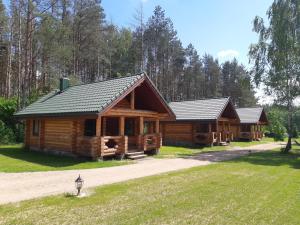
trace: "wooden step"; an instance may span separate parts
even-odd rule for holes
[[[141,159],[147,157],[147,155],[145,154],[140,154],[136,155],[127,155],[127,158],[132,160]]]
[[[126,156],[131,156],[144,154],[144,152],[142,151],[130,151],[126,153]]]
[[[220,142],[219,145],[222,146],[227,146],[229,144],[226,142]]]

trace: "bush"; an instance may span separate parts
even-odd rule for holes
[[[287,130],[286,129],[284,125],[284,121],[283,116],[281,112],[277,110],[273,110],[268,113],[268,119],[270,123],[267,129],[268,129],[268,133],[273,137],[275,141],[283,141],[286,135]]]
[[[23,129],[24,129],[22,124],[18,123],[18,121],[14,118],[13,114],[17,111],[17,102],[15,98],[8,99],[2,98],[0,96],[0,143],[3,144],[11,143],[16,142],[22,142],[24,133]]]
[[[294,126],[292,133],[292,137],[295,138],[299,138],[299,133],[297,127]]]
[[[16,141],[16,139],[14,133],[12,129],[6,126],[4,122],[0,120],[0,144],[6,144],[15,143]]]

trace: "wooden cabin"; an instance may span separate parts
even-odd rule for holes
[[[251,140],[256,140],[258,141],[262,139],[263,135],[263,126],[267,125],[268,123],[267,117],[265,112],[263,108],[239,108],[238,107],[237,112],[240,118],[240,124],[236,125],[239,131],[239,139],[244,140],[253,141]]]
[[[149,152],[157,152],[161,146],[160,120],[165,119],[171,120],[176,117],[146,74],[140,74],[138,75],[114,79],[100,82],[69,87],[68,80],[63,77],[60,81],[60,90],[54,91],[35,102],[16,114],[15,116],[25,121],[26,126],[25,133],[25,146],[30,149],[35,150],[70,155],[76,155],[90,157],[94,159],[101,158],[107,156],[123,156],[126,154],[134,158],[140,156],[136,152],[148,153]]]
[[[169,104],[170,107],[176,115],[176,121],[162,121],[162,132],[164,143],[174,145],[189,145],[202,144],[207,145],[220,144],[224,144],[231,141],[236,138],[236,133],[232,124],[239,123],[239,118],[234,106],[229,98],[217,98],[213,99],[208,99],[191,101],[173,102]]]

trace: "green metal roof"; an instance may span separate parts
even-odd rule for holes
[[[254,124],[259,122],[262,114],[263,112],[263,108],[261,107],[257,107],[255,108],[240,108],[236,109],[237,112],[240,118],[241,122],[241,123]]]
[[[144,73],[136,75],[108,80],[94,83],[74,86],[70,87],[62,92],[55,90],[44,96],[37,101],[20,111],[14,114],[19,117],[24,117],[36,115],[48,115],[73,114],[79,114],[98,113],[102,111],[112,103],[116,99],[120,96],[142,78],[147,77]]]
[[[225,97],[227,98],[221,98],[205,99],[189,101],[174,102],[170,102],[169,105],[171,109],[172,109],[176,116],[176,120],[217,120],[227,105],[230,101],[230,97]]]

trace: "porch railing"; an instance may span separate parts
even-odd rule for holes
[[[253,134],[250,132],[240,132],[240,138],[245,139],[253,139]]]
[[[147,134],[143,135],[143,138],[142,147],[144,151],[158,149],[161,147],[161,141],[162,143],[161,135],[159,134],[154,133],[152,134]]]
[[[217,142],[218,138],[218,133],[216,132],[205,133],[203,132],[196,132],[194,135],[194,142],[197,144],[212,144]],[[220,136],[219,137],[220,139]]]
[[[221,136],[222,136],[222,139],[220,140],[227,142],[229,142],[233,140],[233,133],[230,131],[223,131]]]
[[[115,155],[118,154],[124,154],[127,152],[128,148],[128,137],[126,136],[102,136],[101,139],[101,146],[100,150],[101,152],[101,156]]]

